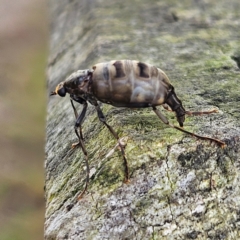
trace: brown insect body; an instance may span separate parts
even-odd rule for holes
[[[118,107],[140,108],[151,107],[160,119],[169,126],[201,139],[213,141],[222,147],[226,144],[219,140],[213,138],[205,137],[189,132],[168,122],[167,118],[155,107],[163,104],[164,108],[175,112],[180,126],[182,127],[185,119],[185,114],[190,115],[197,115],[214,113],[216,110],[201,112],[195,112],[185,111],[181,102],[176,95],[174,89],[165,73],[160,69],[151,65],[137,61],[127,60],[122,60],[118,61],[114,60],[94,65],[92,70],[79,70],[70,75],[65,81],[58,84],[55,91],[51,95],[59,95],[63,97],[68,93],[70,94],[71,102],[76,117],[75,132],[78,137],[79,141],[77,145],[80,145],[87,159],[87,152],[84,145],[82,136],[81,125],[86,112],[88,102],[95,106],[100,121],[102,121],[112,134],[118,141],[122,152],[125,165],[125,172],[126,182],[129,182],[129,176],[127,162],[125,155],[124,149],[119,140],[119,137],[110,125],[108,125],[98,103],[98,101]],[[72,101],[73,100],[83,105],[83,111],[78,115]],[[87,178],[85,188],[79,198],[81,198],[83,193],[86,191],[89,179],[89,168],[87,160]]]
[[[123,61],[111,61],[109,62],[96,64],[93,68],[94,69],[92,77],[92,90],[93,94],[99,101],[110,104],[114,106],[121,107],[137,107],[139,103],[139,107],[148,107],[151,105],[157,106],[163,104],[167,94],[168,94],[167,90],[170,85],[170,83],[166,75],[159,69],[154,66],[147,64],[142,63],[135,61],[125,60]]]
[[[185,111],[181,102],[175,94],[174,89],[165,73],[158,68],[149,64],[138,62],[139,61],[125,60],[116,61],[112,61],[103,63],[99,63],[93,66],[93,70],[80,70],[72,74],[63,82],[58,85],[56,89],[56,93],[63,88],[68,92],[73,100],[81,98],[93,104],[98,100],[98,101],[118,107],[139,108],[152,107],[164,104],[165,102],[176,113],[179,124],[183,126]]]

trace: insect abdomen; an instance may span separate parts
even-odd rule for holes
[[[163,103],[166,92],[166,88],[170,87],[170,83],[165,73],[159,69],[151,65],[137,61],[127,60],[114,61],[96,64],[93,68],[92,86],[92,90],[94,95],[99,101],[111,104],[115,106],[134,107],[147,107],[151,105],[159,105]]]

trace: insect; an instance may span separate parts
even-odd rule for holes
[[[120,147],[125,167],[125,183],[129,182],[129,172],[127,160],[125,154],[124,148],[119,139],[118,135],[111,126],[107,123],[104,115],[98,103],[99,102],[110,104],[116,107],[141,108],[151,107],[156,114],[163,122],[171,127],[196,137],[203,140],[208,140],[214,142],[223,148],[225,143],[217,139],[198,135],[183,129],[183,124],[185,119],[185,115],[198,115],[215,113],[218,111],[214,109],[210,111],[196,112],[186,111],[182,105],[181,101],[177,96],[174,89],[167,76],[162,70],[152,65],[138,61],[128,60],[114,60],[109,62],[99,63],[93,66],[92,69],[80,70],[73,73],[64,81],[58,84],[55,90],[51,95],[58,95],[64,98],[68,92],[76,119],[74,129],[79,141],[72,147],[80,146],[86,158],[86,180],[84,189],[78,197],[79,200],[86,191],[89,183],[89,172],[88,155],[83,140],[82,130],[81,126],[87,110],[88,102],[94,106],[97,112],[99,120],[106,126],[117,141]],[[161,105],[167,110],[175,112],[180,127],[171,124],[163,114],[156,107]],[[78,114],[73,102],[74,101],[83,105],[82,112]]]

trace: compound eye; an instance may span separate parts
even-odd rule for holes
[[[66,90],[63,86],[57,90],[57,94],[62,97],[65,97],[66,94]]]

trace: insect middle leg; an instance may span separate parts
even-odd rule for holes
[[[125,169],[125,178],[124,182],[127,183],[129,183],[130,182],[129,177],[129,172],[128,163],[125,154],[124,148],[119,139],[119,137],[118,135],[113,129],[106,121],[105,117],[99,105],[98,104],[96,105],[95,106],[98,116],[99,120],[106,126],[114,137],[118,142],[119,146],[120,147],[123,158]]]

